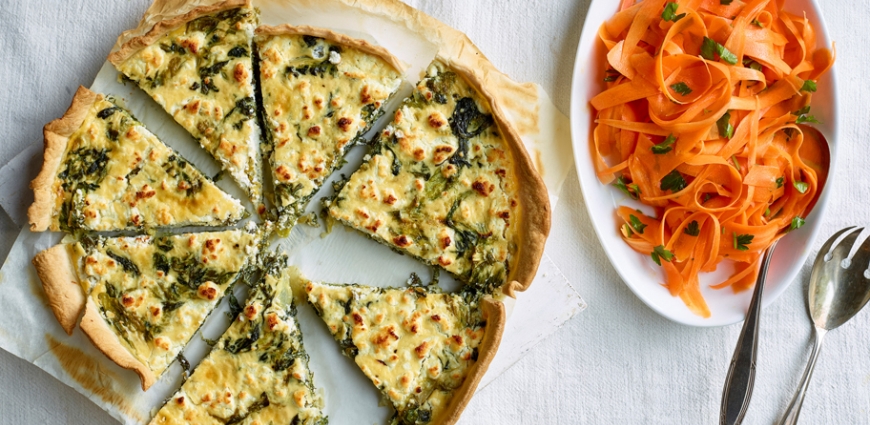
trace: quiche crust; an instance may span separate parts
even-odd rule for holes
[[[44,154],[42,167],[38,175],[30,184],[34,192],[34,201],[28,209],[28,218],[31,231],[40,232],[48,229],[52,221],[52,214],[57,204],[57,197],[52,188],[67,146],[69,137],[79,129],[86,118],[89,111],[98,98],[97,94],[81,86],[77,89],[70,106],[61,118],[52,121],[43,128],[44,140]]]
[[[66,245],[61,244],[40,252],[33,258],[32,262],[43,285],[51,309],[59,323],[68,335],[72,335],[73,330],[85,304],[85,297]]]

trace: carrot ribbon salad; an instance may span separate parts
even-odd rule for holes
[[[709,318],[710,311],[700,291],[699,273],[714,271],[723,259],[734,260],[737,269],[730,278],[711,287],[718,289],[729,287],[735,292],[746,290],[755,283],[763,251],[788,231],[800,227],[818,188],[826,142],[803,123],[816,122],[808,107],[819,77],[833,65],[834,55],[828,48],[816,48],[816,33],[806,18],[781,10],[782,0],[680,0],[672,3],[664,0],[623,1],[619,12],[601,26],[599,36],[606,47],[606,89],[590,100],[597,113],[592,140],[592,152],[597,176],[603,184],[614,184],[629,197],[655,208],[655,218],[625,206],[617,208],[623,239],[632,249],[648,255],[663,268],[669,293],[680,297],[694,314]]]

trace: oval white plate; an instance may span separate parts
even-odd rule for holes
[[[695,326],[723,326],[743,320],[751,298],[751,289],[735,295],[731,289],[713,290],[707,286],[722,281],[729,271],[728,265],[720,266],[716,272],[701,276],[701,291],[710,308],[711,317],[706,319],[691,313],[678,297],[674,297],[660,284],[665,281],[662,272],[649,257],[635,252],[623,242],[617,229],[616,207],[620,205],[638,206],[613,186],[601,184],[594,171],[589,140],[593,118],[589,99],[604,88],[602,63],[605,53],[604,47],[597,35],[600,25],[617,11],[618,2],[611,0],[594,0],[589,9],[578,46],[573,77],[570,118],[576,168],[588,213],[601,244],[617,272],[629,288],[653,310],[665,317],[679,323]],[[826,188],[802,228],[786,236],[776,249],[768,274],[764,292],[763,305],[768,305],[776,299],[795,278],[810,252],[826,209],[830,189]],[[826,137],[831,147],[831,163],[828,175],[832,177],[835,171],[838,134],[837,126],[836,66],[818,82],[818,90],[812,98],[812,114],[823,123],[816,126]],[[818,7],[813,0],[787,0],[785,10],[797,14],[805,13],[817,32],[817,41],[820,46],[831,46],[831,41]]]

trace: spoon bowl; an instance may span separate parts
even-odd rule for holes
[[[842,325],[857,314],[870,299],[870,228],[851,227],[842,230],[829,238],[819,251],[815,260],[808,290],[808,309],[814,328],[815,344],[800,384],[780,423],[782,425],[791,425],[796,424],[812,373],[819,355],[824,336],[830,331]]]
[[[850,319],[861,310],[870,299],[870,286],[865,273],[870,263],[870,244],[858,239],[863,235],[866,241],[866,233],[857,228],[847,228],[832,236],[820,250],[815,260],[808,290],[808,305],[810,314],[815,326],[828,330],[835,329]],[[840,236],[843,240],[834,246]],[[843,267],[845,261],[849,267]],[[855,250],[851,249],[860,243]]]

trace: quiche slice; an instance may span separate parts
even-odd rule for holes
[[[187,13],[176,17],[160,20],[143,35],[131,38],[125,32],[118,41],[128,39],[107,58],[124,76],[135,82],[159,104],[209,152],[229,175],[248,193],[253,204],[262,212],[265,208],[261,203],[262,187],[260,154],[258,148],[260,136],[256,116],[251,40],[259,18],[248,0],[228,0],[216,4],[196,7]],[[147,15],[142,25],[152,25]],[[169,12],[160,11],[156,17],[161,18]]]
[[[259,58],[259,73],[266,146],[275,192],[273,203],[277,210],[277,226],[286,230],[293,226],[309,201],[330,174],[340,165],[346,151],[366,133],[376,119],[384,113],[384,105],[398,90],[403,80],[401,63],[383,48],[324,29],[301,26],[282,25],[277,27],[261,26],[256,31],[255,43]]]
[[[514,290],[524,290],[531,284],[541,257],[550,222],[548,194],[520,140],[488,93],[484,92],[468,70],[437,59],[428,68],[425,76],[396,112],[393,122],[380,133],[364,163],[344,184],[339,193],[328,203],[330,216],[398,250],[412,255],[431,265],[440,266],[474,287],[490,294],[499,289],[512,296]]]
[[[484,298],[443,293],[425,287],[383,288],[354,285],[336,285],[308,282],[304,286],[308,299],[340,345],[345,355],[350,357],[383,394],[384,399],[396,409],[391,425],[432,424],[452,424],[456,422],[496,352],[503,331],[505,318],[504,305],[490,297]]]
[[[216,226],[235,223],[248,214],[240,202],[224,192],[172,149],[165,145],[113,99],[80,87],[64,116],[46,125],[44,131],[45,142],[44,161],[41,171],[31,185],[34,191],[34,202],[27,211],[32,231],[72,231],[76,230],[103,231],[196,225]]]
[[[327,419],[322,412],[323,402],[314,385],[296,316],[296,308],[290,282],[296,270],[286,267],[287,257],[270,255],[264,261],[265,271],[261,282],[255,286],[246,304],[239,313],[237,319],[220,338],[210,353],[197,367],[194,372],[157,413],[150,425],[189,424],[236,424],[327,425]]]
[[[83,308],[85,313],[79,326],[97,348],[122,367],[135,371],[141,379],[143,391],[151,386],[173,361],[215,307],[236,282],[244,279],[259,264],[257,259],[265,231],[250,223],[246,228],[221,232],[201,233],[154,237],[149,236],[104,238],[83,237],[82,241],[62,244],[39,253],[33,260],[53,311],[67,332],[71,332]]]

